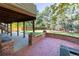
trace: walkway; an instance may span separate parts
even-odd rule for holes
[[[74,48],[79,48],[79,45],[78,45],[74,43],[63,40],[53,38],[47,37],[43,39],[38,41],[39,42],[35,43],[31,46],[25,47],[16,53],[15,55],[22,56],[59,56],[60,54],[60,46],[63,45]]]

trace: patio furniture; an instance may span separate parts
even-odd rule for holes
[[[62,46],[60,48],[60,56],[70,56],[69,51],[66,47]]]
[[[62,45],[60,47],[60,56],[79,56],[79,49],[69,47]]]
[[[13,50],[14,40],[12,40],[8,38],[8,40],[5,39],[4,41],[1,37],[0,39],[0,54],[1,56],[5,56],[8,55],[9,56],[13,54]]]

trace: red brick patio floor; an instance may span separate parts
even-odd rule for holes
[[[15,55],[20,56],[59,56],[60,54],[60,46],[63,45],[70,47],[79,49],[79,45],[71,42],[59,39],[52,38],[48,37],[47,37],[43,39],[42,39],[35,43],[31,46],[25,47],[16,53],[15,54]]]

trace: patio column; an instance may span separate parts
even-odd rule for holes
[[[25,36],[25,22],[23,22],[23,39]]]
[[[0,35],[1,33],[1,28],[0,30]]]
[[[7,26],[7,35],[9,31],[8,32],[9,27],[8,29],[8,23]]]
[[[35,26],[34,22],[35,24],[34,19],[32,23],[33,27],[33,32],[35,32]]]
[[[1,29],[1,34],[3,34],[3,29]]]
[[[3,25],[5,28],[4,33],[6,34],[7,33],[6,30],[7,30],[6,27],[7,29],[6,25],[7,24]]]
[[[11,30],[10,36],[12,36],[12,22],[10,25],[10,32]]]
[[[17,22],[17,36],[19,36],[19,22]]]
[[[25,29],[27,30],[27,22],[25,25]]]

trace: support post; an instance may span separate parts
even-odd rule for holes
[[[25,22],[23,22],[23,39],[25,36]]]
[[[1,33],[1,28],[0,30],[0,35]]]
[[[17,21],[17,36],[19,36],[19,23]]]
[[[27,22],[25,25],[25,29],[27,30]]]
[[[1,29],[1,34],[3,34],[3,29]]]
[[[34,22],[35,24],[34,19],[32,23],[33,25],[33,32],[35,32],[35,26]]]
[[[10,36],[12,36],[12,22],[10,25],[10,32],[11,30]]]
[[[8,23],[7,25],[7,35],[8,33]]]

